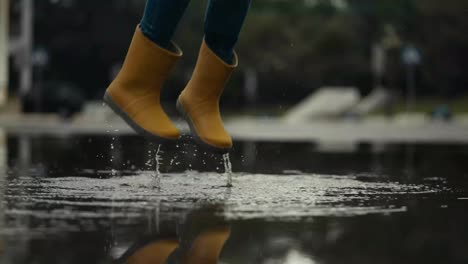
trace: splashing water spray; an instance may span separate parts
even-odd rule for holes
[[[155,156],[155,174],[152,176],[154,176],[152,180],[151,186],[155,189],[161,189],[161,179],[160,166],[162,163],[162,157],[160,154],[162,153],[160,144],[158,144],[158,147]]]
[[[229,153],[224,153],[226,154],[223,154],[224,171],[224,175],[227,179],[227,182],[226,187],[233,187],[232,180],[232,166]]]

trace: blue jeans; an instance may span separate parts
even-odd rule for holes
[[[249,8],[251,0],[210,0],[205,17],[205,24],[204,31],[206,43],[219,57],[228,63],[232,62],[234,49]],[[140,25],[142,33],[158,45],[164,48],[169,48],[176,28],[188,5],[191,0],[147,0],[143,17]]]

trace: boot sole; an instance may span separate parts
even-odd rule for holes
[[[232,148],[220,148],[207,143],[200,138],[195,129],[193,123],[191,119],[187,114],[182,105],[179,99],[178,98],[176,105],[176,107],[178,111],[183,118],[187,123],[189,125],[190,131],[193,137],[195,142],[200,146],[208,149],[215,152],[224,154],[229,152]]]
[[[116,104],[110,95],[106,92],[104,96],[103,100],[107,105],[115,113],[122,119],[138,134],[144,137],[149,140],[154,141],[160,142],[161,143],[168,142],[172,142],[178,139],[167,138],[156,135],[146,130],[133,121],[131,117],[130,117],[121,109],[119,105]]]

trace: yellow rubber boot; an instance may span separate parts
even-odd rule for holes
[[[176,139],[180,137],[180,132],[171,121],[161,106],[160,101],[160,92],[163,84],[179,59],[182,55],[182,51],[174,45],[176,51],[173,52],[160,47],[143,35],[143,34],[138,26],[135,32],[123,66],[116,78],[107,89],[103,100],[137,132],[152,139],[160,140],[163,139]]]
[[[225,129],[221,117],[219,109],[219,99],[232,72],[237,67],[238,61],[236,54],[232,65],[227,64],[212,51],[204,41],[200,50],[198,60],[191,79],[179,97],[177,104],[177,108],[183,115],[189,124],[192,132],[196,138],[203,143],[218,150],[226,151],[232,148],[232,139]]]

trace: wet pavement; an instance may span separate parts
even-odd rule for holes
[[[262,264],[281,263],[291,264],[328,263],[468,263],[468,145],[388,144],[361,144],[238,142],[230,155],[233,171],[233,188],[226,187],[225,165],[222,155],[206,151],[191,144],[189,139],[161,146],[134,136],[105,136],[101,135],[51,136],[7,134],[3,136],[0,179],[0,263],[258,263]]]

